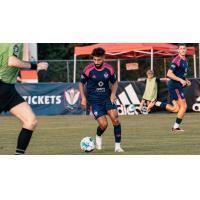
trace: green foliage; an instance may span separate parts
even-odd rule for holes
[[[62,60],[73,59],[74,51],[74,47],[77,46],[85,46],[93,44],[91,43],[38,43],[38,59],[41,60]]]
[[[66,62],[66,60],[73,60],[74,52],[74,46],[85,46],[90,45],[95,43],[38,43],[38,60],[64,60],[60,62],[49,61],[49,68],[48,72],[42,73],[39,74],[40,81],[67,82],[73,81],[73,61]],[[150,57],[145,58],[134,59],[121,59],[121,80],[125,81],[126,80],[137,80],[137,78],[146,76],[146,72],[150,67]],[[164,58],[154,58],[154,69],[156,76],[161,77],[165,77],[169,64],[173,57],[167,57],[164,63]],[[79,60],[77,62],[77,81],[79,81],[80,75],[83,69],[88,63],[87,61],[80,61],[80,59],[87,59],[90,57],[79,57]],[[139,65],[139,69],[132,71],[126,71],[126,64],[131,62],[137,62]],[[189,77],[193,77],[194,72],[193,67],[193,58],[190,56],[188,60],[190,68],[188,73]],[[187,43],[187,46],[192,46],[196,48],[197,60],[197,66],[199,65],[198,60],[198,43]],[[107,63],[112,64],[116,71],[117,69],[117,61],[111,61]],[[177,42],[173,44],[178,44]]]

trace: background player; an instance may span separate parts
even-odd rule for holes
[[[145,81],[146,84],[145,89],[142,100],[139,107],[135,110],[140,114],[142,114],[142,109],[146,101],[147,105],[147,112],[150,112],[152,108],[153,108],[155,104],[157,99],[158,89],[158,85],[160,82],[161,81],[168,81],[168,79],[166,78],[158,78],[154,76],[154,71],[152,70],[148,70],[146,74],[147,76],[147,78],[141,78],[137,81]]]
[[[173,60],[170,65],[167,75],[170,79],[168,83],[168,88],[171,100],[173,105],[168,104],[163,102],[156,102],[156,105],[169,111],[178,113],[177,116],[176,120],[172,129],[173,132],[175,133],[183,131],[185,131],[179,127],[181,123],[187,109],[187,105],[183,89],[185,87],[191,85],[191,82],[187,79],[186,78],[188,70],[188,63],[186,57],[186,55],[187,49],[185,44],[179,44],[178,47],[178,54]]]
[[[36,126],[37,122],[36,117],[31,108],[28,104],[18,93],[15,88],[15,85],[20,68],[34,69],[41,70],[47,70],[48,66],[47,62],[35,63],[31,63],[22,61],[23,53],[23,44],[0,43],[0,48],[0,104],[0,113],[5,110],[5,112],[9,111],[16,117],[20,120],[22,124],[22,128],[19,134],[17,142],[16,155],[24,154],[27,148],[31,138],[33,132]]]
[[[98,124],[96,135],[96,148],[101,151],[102,147],[102,136],[108,125],[108,122],[106,116],[107,114],[111,120],[114,127],[115,143],[115,152],[121,152],[125,151],[121,147],[121,125],[118,116],[117,108],[115,104],[116,99],[116,92],[118,86],[115,73],[113,67],[104,62],[105,56],[105,50],[101,48],[95,48],[92,53],[93,59],[93,63],[89,64],[84,70],[81,76],[80,91],[82,99],[82,106],[85,108],[88,100],[88,102],[91,107],[96,120],[97,120]],[[86,86],[87,95],[85,95],[85,84]],[[111,89],[109,84],[111,83]]]

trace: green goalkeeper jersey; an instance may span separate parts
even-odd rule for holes
[[[9,67],[8,65],[8,61],[10,56],[15,56],[21,60],[22,60],[23,56],[23,44],[21,43],[0,43],[0,81],[4,82],[5,83],[12,84],[16,83],[18,74],[20,69],[15,67]]]

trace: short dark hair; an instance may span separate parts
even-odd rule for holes
[[[93,56],[100,57],[105,55],[105,50],[103,48],[99,47],[94,49],[93,50],[91,55]]]
[[[180,43],[179,42],[178,47],[183,46],[187,47],[186,46],[186,44],[184,43]]]

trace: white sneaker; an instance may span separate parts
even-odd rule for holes
[[[122,153],[120,152],[124,152],[124,150],[120,147],[116,148],[115,147],[115,152]]]
[[[96,134],[96,149],[98,150],[102,150],[102,136],[97,136]]]

